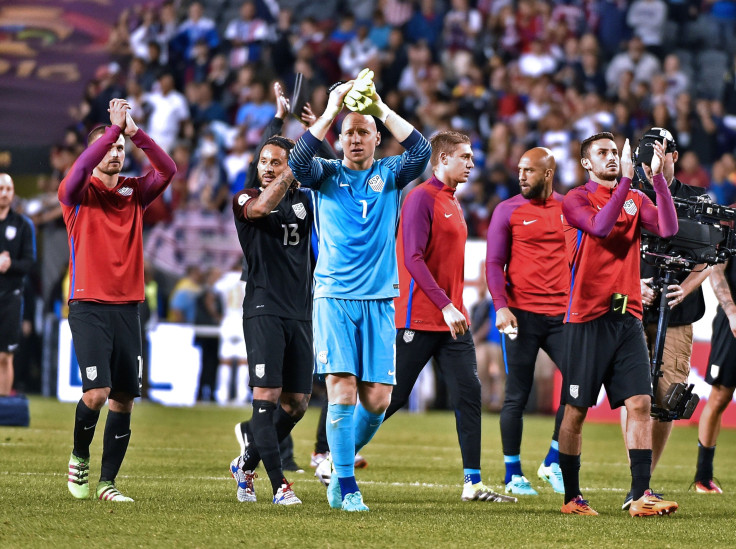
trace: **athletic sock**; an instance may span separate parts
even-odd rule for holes
[[[329,404],[327,418],[327,436],[334,466],[338,478],[345,478],[354,477],[355,436],[353,424],[353,418],[356,405]]]
[[[631,491],[633,502],[642,497],[644,493],[649,487],[651,477],[652,449],[630,449],[629,452],[631,476],[632,474]]]
[[[697,467],[694,481],[705,481],[713,479],[713,463],[716,446],[711,447],[707,447],[698,441],[698,450]]]
[[[564,503],[571,501],[581,494],[579,483],[580,459],[580,455],[570,455],[559,452],[559,462],[563,478],[565,490],[565,499]]]
[[[261,460],[259,451],[254,442],[254,438],[251,425],[252,419],[245,423],[245,428],[246,434],[250,443],[243,454],[243,470],[252,471],[257,467]]]
[[[294,418],[290,415],[279,405],[273,415],[273,421],[279,443],[285,439],[291,432],[299,420]]]
[[[103,451],[101,467],[100,481],[114,481],[118,473],[124,459],[130,439],[131,432],[130,427],[131,413],[127,413],[108,411],[103,440]]]
[[[353,476],[343,478],[339,476],[338,480],[340,485],[341,495],[343,499],[349,494],[354,493],[359,491],[358,485],[354,476]]]
[[[544,463],[545,467],[549,467],[553,463],[559,463],[559,448],[557,440],[552,440],[547,456],[545,458]]]
[[[317,454],[323,454],[329,451],[329,445],[327,440],[326,429],[327,413],[328,405],[326,400],[323,406],[322,406],[318,423],[314,453]]]
[[[357,454],[373,437],[382,423],[384,418],[385,413],[377,414],[370,413],[359,402],[355,407],[353,418],[353,423],[355,442],[355,453]]]
[[[477,484],[481,482],[481,471],[478,469],[464,469],[464,484],[469,482],[473,484]]]
[[[75,456],[84,459],[89,459],[90,455],[89,449],[94,436],[96,425],[99,419],[100,411],[90,409],[81,398],[77,405],[75,414],[74,441],[73,452]]]
[[[520,460],[520,454],[518,455],[504,455],[504,461],[506,469],[506,473],[504,482],[507,484],[511,481],[513,475],[523,476]]]
[[[273,420],[277,404],[269,401],[253,399],[253,414],[250,423],[250,428],[253,434],[254,442],[272,485],[274,495],[282,484],[283,476],[278,440]]]

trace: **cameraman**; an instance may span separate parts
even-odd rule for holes
[[[701,285],[711,272],[708,265],[702,264],[695,267],[690,273],[679,272],[674,275],[678,283],[669,285],[666,294],[671,311],[666,330],[661,369],[663,376],[659,379],[654,401],[658,406],[662,406],[665,394],[671,384],[687,382],[690,368],[690,359],[692,351],[692,324],[704,316],[705,306]],[[672,135],[667,129],[654,127],[647,131],[642,137],[634,154],[638,187],[656,203],[656,198],[651,181],[652,177],[651,163],[654,151],[653,144],[665,138],[667,144],[664,161],[663,174],[673,197],[688,199],[702,195],[706,190],[687,185],[674,178],[674,167],[679,155]],[[660,290],[657,286],[658,269],[642,260],[641,265],[641,282],[642,302],[645,307],[643,320],[650,355],[654,354],[656,341]],[[664,421],[654,418],[652,422],[652,473],[662,453],[672,430],[672,421]],[[626,410],[622,407],[621,416],[622,430],[626,441]],[[625,511],[629,508],[632,498],[629,492],[622,507]]]

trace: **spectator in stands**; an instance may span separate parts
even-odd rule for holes
[[[247,137],[249,144],[254,145],[260,140],[260,135],[263,129],[273,117],[276,111],[272,103],[268,101],[267,91],[266,86],[263,81],[257,80],[251,83],[249,96],[248,100],[239,107],[236,115],[235,124],[247,130]]]
[[[197,298],[202,289],[202,285],[204,278],[203,273],[197,265],[189,265],[186,270],[186,275],[180,279],[173,289],[170,296],[167,321],[172,322],[194,324],[196,316],[196,306]]]
[[[170,46],[183,60],[191,60],[194,56],[194,45],[203,39],[212,50],[219,46],[220,40],[213,20],[204,16],[204,10],[201,2],[195,1],[190,4],[188,11],[188,18],[179,25],[177,29],[177,33],[171,41]]]
[[[609,91],[615,90],[619,79],[619,75],[625,71],[631,71],[636,82],[643,81],[647,81],[655,74],[659,73],[661,69],[658,59],[652,54],[646,51],[643,41],[638,37],[633,37],[629,42],[626,51],[619,54],[612,59],[606,71],[606,79]]]
[[[358,26],[354,37],[344,44],[340,50],[339,59],[339,63],[344,77],[348,78],[354,78],[363,68],[367,67],[373,70],[378,70],[379,51],[375,44],[371,41],[368,35],[368,25],[361,23]]]
[[[220,162],[219,156],[220,152],[217,142],[211,133],[202,137],[198,149],[198,162],[192,169],[189,175],[187,183],[188,195],[188,203],[190,208],[202,210],[206,212],[215,212],[222,211],[229,197],[229,190],[225,174]]]
[[[241,5],[238,18],[229,22],[226,28],[224,38],[229,43],[230,51],[229,61],[232,68],[238,68],[249,62],[256,62],[261,59],[262,51],[262,44],[268,37],[268,23],[256,16],[256,8],[254,0],[246,0]]]
[[[174,76],[168,72],[160,75],[158,79],[158,90],[145,94],[144,100],[151,105],[151,111],[148,123],[148,134],[166,151],[170,153],[177,139],[182,125],[191,116],[185,97],[174,88]]]
[[[691,150],[684,153],[678,165],[679,169],[675,177],[683,183],[690,186],[708,189],[710,186],[710,178],[708,173],[700,163],[697,155]]]
[[[632,30],[635,36],[641,39],[647,50],[661,59],[665,53],[662,46],[664,41],[665,27],[667,20],[667,3],[663,0],[634,0],[629,8],[627,15],[627,24]]]

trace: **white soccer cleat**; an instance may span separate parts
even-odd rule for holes
[[[461,501],[486,501],[502,503],[516,503],[518,502],[517,498],[496,493],[481,482],[474,484],[470,482],[466,482],[463,487],[463,491],[461,497]]]
[[[329,485],[332,474],[333,465],[332,464],[332,457],[328,454],[317,466],[315,472],[315,477],[325,486]]]
[[[293,483],[287,484],[282,484],[274,496],[273,500],[273,504],[282,505],[286,506],[300,504],[302,503],[300,499],[296,496],[291,487]]]

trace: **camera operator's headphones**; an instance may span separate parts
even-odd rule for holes
[[[667,144],[665,154],[677,152],[677,146],[673,136],[666,128],[655,127],[648,130],[640,139],[638,145],[633,154],[633,158],[634,164],[638,166],[643,163],[650,165],[653,154],[653,146],[655,141],[661,142],[663,139],[667,139]]]

